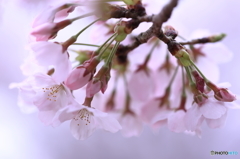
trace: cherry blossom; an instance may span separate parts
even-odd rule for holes
[[[58,114],[58,118],[54,119],[60,121],[58,122],[63,122],[69,120],[71,120],[70,127],[71,132],[74,137],[79,140],[83,140],[86,139],[91,136],[93,132],[97,129],[101,129],[114,133],[120,130],[121,126],[117,120],[106,113],[102,112],[97,109],[90,107],[82,105],[76,104],[74,104]]]
[[[137,115],[132,112],[128,112],[124,113],[120,116],[118,121],[119,121],[122,127],[121,133],[122,131],[123,136],[127,137],[138,136],[140,135],[143,129],[143,123],[141,119]]]
[[[139,71],[134,72],[131,77],[129,81],[129,92],[132,98],[140,101],[144,101],[148,100],[148,99],[151,95],[153,91],[153,81],[151,76],[151,72],[149,71],[147,72],[143,70],[139,70]]]
[[[71,69],[71,64],[68,58],[68,54],[67,52],[63,50],[63,46],[62,45],[50,42],[40,41],[42,42],[38,42],[32,43],[29,46],[32,52],[29,57],[29,59],[22,67],[25,74],[30,75],[34,74],[38,72],[47,73],[48,70],[53,69],[54,69],[54,74],[52,75],[53,77],[54,78],[60,82],[64,81],[68,75]],[[28,69],[32,67],[31,71]]]
[[[69,104],[74,100],[69,89],[64,84],[60,83],[59,83],[51,76],[45,74],[39,73],[36,74],[27,78],[27,79],[22,82],[18,84],[13,85],[10,87],[15,87],[19,88],[19,105],[21,109],[25,112],[32,112],[32,111],[37,109],[39,112],[39,119],[47,125],[51,124],[54,117],[58,110],[65,107]]]

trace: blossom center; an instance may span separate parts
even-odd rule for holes
[[[47,93],[47,100],[56,102],[57,100],[57,98],[61,91],[65,89],[64,88],[62,85],[56,85],[46,88],[42,88],[43,92],[46,93]]]
[[[81,120],[86,123],[85,124],[85,125],[89,125],[91,122],[91,118],[93,117],[93,113],[88,111],[88,110],[84,108],[80,110],[79,111],[78,113],[74,118],[75,121]],[[80,126],[80,124],[76,124],[79,126]]]

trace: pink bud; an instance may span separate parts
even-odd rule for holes
[[[32,33],[31,31],[31,35],[33,35],[36,39],[36,41],[46,41],[50,39],[55,38],[59,30],[60,30],[71,24],[73,22],[70,20],[66,20],[56,23],[50,22],[39,25],[33,28]]]
[[[219,89],[217,92],[216,90],[214,96],[217,100],[221,101],[226,102],[231,102],[235,100],[236,100],[236,95],[233,94],[225,88],[219,88]]]
[[[85,67],[84,66],[80,66],[76,68],[70,73],[70,74],[66,80],[65,83],[71,90],[75,90],[80,88],[87,84],[90,79],[91,79],[92,75],[90,72],[85,72],[87,71]]]
[[[86,97],[91,98],[92,97],[101,90],[102,85],[100,80],[94,81],[95,80],[91,80],[88,84],[86,90]]]

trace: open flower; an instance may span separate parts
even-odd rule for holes
[[[12,88],[17,87],[19,90],[19,99],[18,103],[22,111],[25,112],[29,113],[35,111],[33,110],[38,110],[39,112],[39,117],[41,121],[47,125],[51,124],[57,112],[61,109],[72,103],[74,99],[69,89],[62,83],[57,82],[53,77],[45,74],[39,73],[36,74],[32,76],[30,76],[25,80],[22,82],[17,84],[11,85]]]
[[[54,69],[54,72],[52,76],[58,82],[62,82],[65,80],[69,73],[71,69],[71,65],[67,51],[63,50],[63,46],[59,44],[50,42],[40,41],[42,42],[35,42],[30,44],[29,46],[31,50],[31,53],[28,61],[26,61],[22,67],[23,72],[27,75],[32,75],[36,73],[42,72],[43,73],[47,73],[48,70],[53,69]],[[33,67],[34,68],[29,70],[29,67]]]
[[[91,136],[93,132],[97,129],[103,129],[110,132],[114,133],[121,129],[121,127],[118,121],[114,118],[110,116],[106,113],[102,112],[97,109],[90,107],[89,107],[75,103],[75,104],[68,107],[65,110],[58,114],[58,118],[54,119],[59,121],[57,123],[61,123],[68,120],[71,120],[70,126],[71,132],[74,137],[79,140],[83,140],[86,139]]]
[[[119,118],[119,121],[122,127],[122,130],[121,131],[123,136],[127,137],[138,136],[140,135],[143,129],[143,123],[139,117],[135,113],[131,112],[125,112],[127,113],[123,113]]]

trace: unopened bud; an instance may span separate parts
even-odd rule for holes
[[[225,102],[234,102],[232,101],[236,100],[236,95],[233,94],[225,88],[220,88],[219,90],[215,92],[214,96],[217,100]]]
[[[210,42],[217,42],[223,39],[226,35],[227,34],[222,34],[224,33],[218,35],[214,35],[209,38],[210,40]]]
[[[165,26],[164,29],[165,29],[164,33],[165,35],[173,38],[174,40],[178,34],[178,31],[173,28],[174,27],[167,25],[169,26]]]

